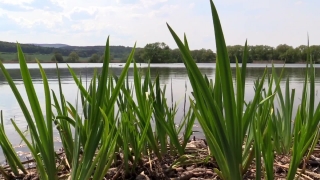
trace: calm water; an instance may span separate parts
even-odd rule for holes
[[[173,100],[179,104],[179,109],[177,117],[177,121],[180,121],[183,114],[183,101],[185,89],[185,84],[187,84],[187,95],[190,95],[191,89],[186,70],[183,64],[151,64],[151,72],[152,78],[155,78],[158,73],[162,85],[167,85],[167,90],[170,90],[172,83],[173,95]],[[3,110],[4,118],[5,130],[13,144],[19,144],[21,140],[19,136],[15,132],[14,128],[11,124],[10,119],[14,119],[20,128],[25,129],[27,125],[19,106],[15,98],[2,73],[0,73],[0,93],[1,97],[0,102],[0,110]],[[305,65],[290,64],[285,67],[285,77],[290,77],[290,87],[296,89],[296,97],[295,101],[296,107],[300,100],[305,72]],[[66,100],[74,104],[76,99],[77,86],[74,83],[66,64],[59,64],[61,80],[62,80],[63,90]],[[254,81],[262,75],[266,66],[270,67],[272,65],[260,64],[249,64],[246,80],[246,90],[245,94],[246,100],[251,100],[254,93],[253,88]],[[36,64],[29,64],[30,73],[33,78],[35,88],[41,105],[45,104],[44,99],[44,95],[42,82],[38,67]],[[77,74],[82,76],[85,81],[86,76],[89,81],[92,76],[94,69],[97,68],[100,70],[102,64],[69,64]],[[28,101],[22,81],[19,68],[17,64],[6,64],[5,66],[8,70],[17,86],[24,99]],[[58,92],[58,86],[56,69],[55,64],[43,64],[48,78],[51,90]],[[215,64],[198,64],[199,67],[202,73],[207,75],[210,79],[214,79],[215,69]],[[111,72],[119,76],[122,70],[123,64],[110,64]],[[320,65],[316,65],[316,93],[320,88],[320,80],[319,73]],[[132,67],[129,72],[129,79],[132,83],[133,77]],[[142,70],[146,70],[148,64],[138,64]],[[275,65],[279,74],[283,65]],[[233,65],[232,73],[235,75],[235,65]],[[170,92],[167,92],[168,99],[170,100],[171,96]],[[196,130],[200,130],[197,123],[194,128]],[[317,94],[316,100],[318,103],[320,99]],[[284,81],[282,81],[280,85],[284,86]]]

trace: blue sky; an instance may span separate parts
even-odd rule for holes
[[[110,45],[133,46],[136,41],[138,47],[144,47],[147,43],[158,42],[164,42],[172,48],[177,48],[166,26],[167,21],[182,38],[184,31],[187,35],[192,50],[203,48],[215,49],[214,37],[209,0],[89,0],[0,0],[0,40],[5,41],[25,43],[60,43],[83,46],[90,45],[103,45],[110,34]],[[320,17],[318,11],[320,1],[315,0],[214,0],[221,20],[227,45],[243,44],[248,38],[248,44],[253,45],[261,44],[273,46],[285,43],[295,47],[307,43],[307,36],[309,32],[310,44],[320,44]]]

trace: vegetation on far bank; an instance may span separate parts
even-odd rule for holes
[[[56,47],[46,47],[37,45],[23,44],[20,46],[24,49],[26,56],[26,60],[29,62],[35,62],[36,57],[41,62],[68,62],[66,63],[82,62],[101,63],[104,58],[104,46],[67,46],[67,45],[55,48]],[[248,63],[255,62],[268,62],[272,60],[288,63],[297,63],[306,62],[307,52],[307,45],[301,45],[295,48],[286,44],[281,44],[276,47],[273,47],[265,45],[248,46]],[[171,49],[168,45],[163,42],[157,42],[151,43],[142,48],[137,48],[134,57],[137,62],[164,63],[182,63],[183,60],[179,49]],[[4,42],[0,41],[0,60],[7,62],[17,62],[18,59],[15,50],[15,43]],[[191,50],[191,54],[194,60],[198,63],[202,63],[215,62],[217,54],[210,49],[199,49],[197,50]],[[110,46],[110,57],[113,62],[126,62],[128,56],[133,47],[117,46]],[[242,62],[242,53],[245,47],[241,45],[235,45],[233,46],[227,46],[228,54],[231,63],[235,63],[237,58],[239,62]],[[320,63],[320,45],[312,45],[309,49],[315,63]]]

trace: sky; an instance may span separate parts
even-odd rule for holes
[[[181,38],[185,32],[191,49],[199,49],[203,48],[215,50],[215,40],[209,0],[85,0],[0,0],[0,41],[4,41],[24,43],[60,43],[79,46],[104,45],[108,36],[110,36],[110,45],[133,46],[136,42],[138,47],[144,47],[147,43],[164,42],[171,48],[177,47],[166,25],[167,22]],[[306,45],[309,36],[310,44],[320,45],[320,16],[319,12],[320,0],[214,0],[222,25],[227,45],[243,45],[247,39],[249,45],[267,45],[275,47],[280,44],[286,44],[296,47],[300,45]]]

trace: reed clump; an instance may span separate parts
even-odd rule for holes
[[[182,54],[193,91],[192,96],[185,98],[191,103],[179,125],[176,124],[177,103],[167,101],[166,87],[161,87],[159,77],[152,79],[150,75],[150,67],[142,76],[133,58],[135,47],[131,52],[119,77],[110,74],[109,69],[110,58],[109,37],[106,43],[105,56],[101,73],[95,71],[88,87],[83,85],[83,80],[69,67],[70,72],[78,89],[76,103],[65,101],[57,65],[57,74],[60,90],[56,92],[50,89],[46,74],[38,61],[39,69],[42,76],[45,95],[45,114],[41,108],[21,46],[17,44],[19,63],[28,100],[23,100],[12,79],[2,63],[0,67],[18,102],[28,124],[30,135],[29,140],[11,119],[13,125],[30,151],[36,166],[32,169],[27,168],[17,155],[6,135],[1,112],[0,145],[9,165],[0,167],[2,178],[8,179],[37,177],[41,179],[70,179],[74,180],[93,179],[120,179],[151,178],[156,179],[181,178],[188,179],[195,177],[229,179],[272,179],[282,177],[290,180],[296,178],[320,178],[319,172],[311,170],[313,166],[319,166],[318,149],[320,110],[320,104],[315,102],[315,72],[309,52],[303,91],[301,95],[302,99],[296,114],[292,111],[295,90],[290,88],[288,78],[284,90],[279,86],[284,73],[277,74],[273,67],[270,73],[266,67],[262,77],[257,79],[254,86],[255,92],[251,101],[246,103],[244,97],[246,78],[246,64],[248,60],[248,50],[246,41],[241,65],[236,64],[236,76],[234,82],[231,72],[230,62],[219,17],[213,2],[210,0],[216,43],[217,55],[215,79],[209,79],[201,73],[190,53],[186,35],[182,41],[171,27],[167,25]],[[193,126],[195,121],[200,123],[206,140],[191,140]],[[53,128],[58,130],[64,152],[58,154],[54,149]],[[134,63],[134,83],[129,83],[127,73],[131,63]],[[275,101],[280,105],[275,107]]]

